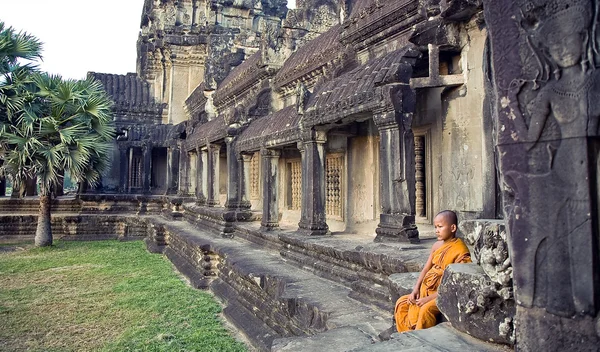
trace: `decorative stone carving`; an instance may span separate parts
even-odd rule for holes
[[[513,269],[511,263],[508,250],[507,238],[504,220],[496,220],[478,219],[461,221],[459,227],[466,241],[473,249],[472,257],[475,263],[479,264],[492,281],[504,287],[512,289],[512,273]],[[507,298],[513,297],[510,293]]]
[[[600,82],[598,66],[598,2],[589,0],[492,0],[485,0],[484,10],[491,40],[493,79],[497,108],[497,145],[509,242],[517,304],[518,348],[524,350],[567,350],[573,343],[593,351],[600,343],[599,336],[588,326],[599,310],[598,301],[600,277],[598,243],[598,196],[597,182],[598,154],[598,119],[600,115]]]
[[[326,162],[326,215],[339,219],[343,219],[343,204],[342,199],[344,186],[343,182],[344,164],[344,158],[343,154],[327,155]]]
[[[301,161],[290,161],[291,183],[291,197],[290,210],[301,210],[302,190],[302,168]]]
[[[490,280],[481,267],[473,263],[468,264],[451,264],[445,271],[438,291],[437,306],[451,323],[453,327],[485,341],[508,344],[515,344],[515,334],[513,320],[516,305],[513,299],[507,299],[506,294],[508,290],[504,291],[496,289],[498,285]]]
[[[415,183],[416,195],[415,208],[416,216],[421,217],[426,217],[426,198],[425,171],[425,147],[424,149],[425,137],[423,136],[415,136]]]

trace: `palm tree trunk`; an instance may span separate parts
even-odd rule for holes
[[[51,196],[46,190],[42,190],[40,197],[40,209],[39,211],[37,228],[35,238],[35,245],[38,247],[51,246],[53,241],[52,237],[51,220]]]

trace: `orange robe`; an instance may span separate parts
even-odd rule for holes
[[[431,268],[424,277],[420,287],[420,298],[428,296],[436,292],[441,282],[442,276],[445,269],[449,264],[458,263],[470,263],[471,261],[469,250],[462,240],[458,238],[454,238],[445,243],[433,253]],[[440,312],[437,307],[435,299],[428,302],[420,307],[415,304],[410,304],[408,301],[409,294],[399,298],[396,303],[394,315],[398,332],[432,327],[436,324],[438,316]]]

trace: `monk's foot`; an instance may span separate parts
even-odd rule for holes
[[[391,327],[384,331],[379,334],[378,336],[381,341],[386,341],[391,339],[391,335],[396,332],[397,332],[396,326],[394,325],[391,326]]]

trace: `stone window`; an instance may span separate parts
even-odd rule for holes
[[[131,188],[141,188],[142,186],[143,167],[142,162],[142,155],[138,155],[134,154],[132,157],[131,163],[130,180],[129,180]]]
[[[260,188],[260,162],[259,158],[260,152],[255,152],[251,158],[250,167],[250,199],[261,199]]]
[[[433,188],[432,184],[431,163],[431,136],[429,128],[414,128],[415,163],[415,215],[417,221],[427,223],[431,222],[431,213],[432,195],[431,191]]]
[[[343,203],[342,199],[343,195],[343,177],[344,155],[341,153],[337,153],[333,154],[328,154],[326,158],[326,215],[338,220],[343,220]]]
[[[301,210],[302,188],[302,169],[301,160],[292,160],[287,162],[288,168],[289,181],[288,190],[288,208],[291,210]]]

